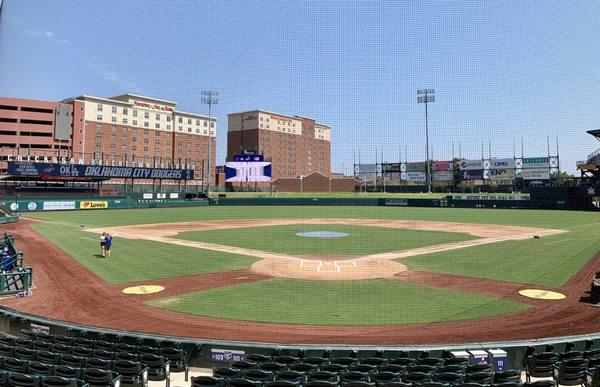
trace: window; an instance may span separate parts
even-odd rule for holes
[[[156,145],[160,145],[160,140],[158,139],[156,139],[155,142]]]
[[[149,130],[145,129],[144,132],[145,135],[148,135],[149,134]]]
[[[160,114],[157,113],[156,116],[156,120],[160,120],[160,116],[161,118]]]
[[[98,121],[102,121],[103,120],[103,116],[101,115],[97,115],[97,119]]]
[[[126,151],[128,149],[126,145],[122,145],[121,148],[121,150]]]
[[[171,116],[167,115],[166,117],[166,121],[169,122],[171,121]]]
[[[127,136],[122,136],[121,138],[122,142],[126,142],[127,140]]]
[[[149,143],[148,138],[144,138],[144,142],[143,140],[144,144],[148,144]]]
[[[148,119],[149,117],[149,112],[144,112],[144,118]]]
[[[160,124],[158,123],[156,123],[155,126],[156,129],[160,129]]]
[[[187,130],[190,134],[192,132],[192,128],[190,127],[188,127]]]
[[[101,139],[103,137],[102,133],[97,133],[96,136],[96,138]]]
[[[111,122],[116,123],[117,121],[116,117],[112,116],[114,117],[111,117]]]
[[[143,150],[145,152],[147,152],[148,151],[148,147],[144,147]]]
[[[200,133],[200,129],[196,128],[196,133],[199,134]]]
[[[123,108],[123,114],[126,115],[128,114],[128,109],[127,108]]]
[[[132,110],[132,113],[133,117],[137,117],[137,110]]]
[[[138,124],[137,120],[132,120],[132,125],[137,125]]]
[[[97,111],[99,111],[99,112],[103,111],[103,105],[100,103],[98,103],[97,106]]]
[[[131,138],[132,142],[136,142],[137,141],[137,137],[132,137],[132,140]]]
[[[182,117],[178,117],[178,121],[179,123],[183,123],[183,121]]]
[[[110,140],[112,141],[116,141],[116,135],[112,134],[111,136],[110,134]]]
[[[204,121],[204,126],[207,127],[208,126],[207,121]],[[262,124],[261,125],[262,127]]]
[[[171,125],[167,124],[166,127],[167,130],[170,130],[171,129]]]
[[[200,126],[200,120],[197,119],[196,122],[196,126]]]
[[[135,145],[134,145],[130,148],[134,151],[138,150],[137,149],[137,146]]]
[[[123,124],[127,124],[128,123],[128,119],[127,118],[123,118],[122,121]]]
[[[115,149],[115,147],[116,147],[114,143],[111,143],[110,145],[110,149]]]
[[[149,127],[149,123],[148,122],[144,122],[144,127]]]
[[[96,148],[101,148],[102,147],[102,143],[100,142],[98,142],[95,144]]]
[[[117,113],[117,108],[116,106],[112,106],[111,108],[111,112],[113,113]]]
[[[160,148],[156,147],[154,149],[155,153],[160,153]]]
[[[192,123],[192,119],[190,118],[188,118],[188,125],[191,125]]]
[[[181,125],[180,127],[179,125],[178,130],[181,132],[183,130]]]
[[[110,128],[112,132],[116,132],[117,129],[116,126],[111,126]]]

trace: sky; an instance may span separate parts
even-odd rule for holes
[[[102,0],[4,0],[0,17],[0,95],[53,101],[84,94],[108,97],[129,92],[178,102],[177,109],[207,115],[207,107],[201,104],[201,90],[219,91],[219,103],[212,112],[219,119],[217,162],[222,163],[226,157],[227,113],[258,109],[313,118],[332,127],[332,170],[350,173],[353,161],[374,162],[376,157],[391,162],[425,160],[425,130],[424,105],[417,103],[417,89],[435,88],[436,102],[429,105],[429,124],[432,159],[444,160],[459,155],[466,158],[491,157],[512,157],[514,148],[519,156],[522,138],[525,157],[547,156],[547,138],[554,156],[558,140],[561,169],[575,173],[575,163],[600,146],[585,130],[600,128],[600,0],[531,1],[442,0],[432,1],[316,1]]]

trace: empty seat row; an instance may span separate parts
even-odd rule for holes
[[[346,382],[318,381],[295,382],[285,381],[273,381],[263,382],[251,380],[243,378],[227,379],[229,380],[214,377],[202,376],[197,377],[193,377],[191,383],[192,387],[291,387],[295,386],[312,387],[335,387],[339,386],[348,387],[371,387],[375,386],[380,387],[490,387],[495,385],[477,384],[469,383],[457,384],[437,383],[433,382],[420,384],[414,383],[408,383],[392,381],[386,382],[385,381],[379,382],[352,381]],[[510,387],[554,387],[557,385],[552,381],[539,381],[541,382],[523,383],[518,382],[499,384],[495,386]]]

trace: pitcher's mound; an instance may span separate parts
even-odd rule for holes
[[[267,258],[254,263],[251,267],[251,271],[261,274],[277,277],[316,280],[358,280],[384,278],[392,277],[396,274],[408,270],[406,266],[393,260],[381,259],[346,260],[310,259],[291,259],[287,260]]]

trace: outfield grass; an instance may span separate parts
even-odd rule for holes
[[[46,223],[36,223],[33,228],[106,281],[114,284],[206,273],[217,272],[246,268],[258,259],[232,254],[224,253],[144,240],[135,240],[114,238],[111,259],[104,259],[100,257],[99,238],[96,234],[80,231],[78,227]]]
[[[457,250],[453,250],[432,254],[410,257],[399,260],[410,269],[499,280],[520,283],[559,287],[563,285],[600,250],[600,241],[593,226],[573,226],[568,233],[549,236],[539,239],[531,239],[523,241],[509,241]]]
[[[329,325],[370,325],[441,322],[480,318],[518,312],[527,309],[529,305],[443,289],[414,285],[397,281],[380,280],[356,281],[308,281],[285,279],[274,279],[263,281],[187,294],[148,302],[148,304],[170,310],[205,316],[238,320],[281,323]]]
[[[303,224],[299,225],[271,226],[188,232],[179,233],[176,238],[202,242],[206,242],[287,254],[309,254],[332,253],[351,255],[363,255],[395,251],[474,239],[470,234],[458,233],[397,229],[365,226],[318,224],[311,225]],[[348,237],[336,238],[314,238],[300,237],[295,234],[306,231],[330,231],[348,233]]]

